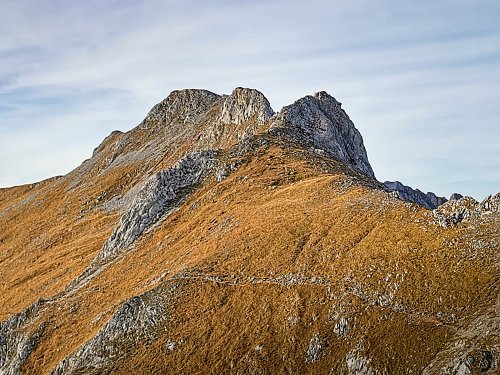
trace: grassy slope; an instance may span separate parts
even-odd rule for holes
[[[77,293],[44,307],[41,320],[49,322],[39,345],[24,368],[25,373],[46,373],[60,361],[96,334],[122,302],[164,283],[179,285],[176,302],[168,305],[169,318],[156,341],[126,344],[128,356],[117,363],[116,372],[151,373],[168,370],[181,373],[209,372],[220,373],[232,368],[249,372],[261,368],[270,373],[285,372],[289,368],[299,373],[339,372],[344,367],[346,354],[357,347],[362,355],[371,358],[371,366],[398,374],[410,369],[417,373],[441,350],[459,327],[490,304],[499,278],[494,264],[487,258],[471,257],[460,242],[448,245],[466,229],[443,229],[429,223],[429,213],[421,208],[389,198],[370,181],[364,181],[341,166],[318,157],[302,157],[300,151],[275,148],[260,150],[249,156],[244,165],[221,183],[209,181],[155,231],[144,236],[135,249],[108,268]],[[118,219],[117,215],[95,210],[80,223],[71,219],[79,215],[80,197],[65,197],[61,190],[52,187],[42,191],[50,204],[17,215],[17,222],[3,237],[1,257],[2,287],[8,303],[2,305],[2,318],[17,312],[38,298],[60,291],[68,281],[76,276],[96,253]],[[28,229],[58,240],[46,249],[29,245]],[[316,362],[306,361],[308,342],[317,336],[323,347]],[[342,338],[335,333],[335,325],[341,317],[348,319],[350,332]],[[283,285],[283,275],[299,275],[291,285]],[[40,214],[47,219],[40,223]]]

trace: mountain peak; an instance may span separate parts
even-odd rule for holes
[[[139,126],[116,141],[116,146],[110,145],[110,159],[114,166],[129,158],[134,161],[155,158],[161,158],[167,150],[171,150],[169,163],[195,150],[228,148],[247,136],[265,134],[286,139],[301,147],[306,147],[326,156],[334,158],[372,177],[374,173],[370,165],[361,135],[336,99],[324,91],[303,97],[292,104],[275,113],[266,97],[257,89],[237,87],[228,95],[219,95],[207,90],[199,89],[174,90],[163,100],[154,106]],[[104,168],[110,164],[106,161]]]
[[[212,106],[221,97],[210,91],[202,89],[184,89],[182,90],[174,90],[163,100],[152,108],[144,120],[139,126],[141,128],[150,128],[152,125],[169,123],[176,120],[187,122],[195,119],[202,113]]]
[[[368,160],[362,137],[347,114],[341,108],[341,103],[323,90],[315,94],[306,96],[283,108],[276,116],[275,127],[283,127],[291,129],[294,136],[300,138],[300,142],[304,142],[309,146],[322,151],[328,155],[341,160],[374,178],[374,173]]]
[[[497,374],[500,363],[498,340],[498,279],[500,224],[500,193],[481,202],[457,195],[433,211],[394,198],[435,205],[441,198],[406,187],[398,182],[382,184],[375,181],[360,135],[338,101],[325,92],[308,95],[274,115],[266,98],[257,90],[236,88],[230,95],[218,95],[205,90],[177,90],[153,108],[141,125],[125,133],[113,132],[81,166],[65,176],[29,186],[0,189],[0,374],[169,373],[298,373],[401,374],[419,371],[424,374]],[[402,194],[388,193],[391,186]]]
[[[219,120],[225,124],[234,124],[239,125],[255,116],[258,124],[262,124],[270,119],[275,114],[269,102],[265,96],[258,90],[248,88],[236,87],[230,95],[226,97]]]
[[[319,91],[314,94],[314,98],[315,98],[318,100],[323,100],[332,101],[336,103],[340,106],[342,104],[339,102],[332,96],[327,92],[325,91]]]

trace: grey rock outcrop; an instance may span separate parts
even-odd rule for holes
[[[497,195],[490,195],[486,198],[480,203],[480,208],[481,212],[485,213],[492,212],[500,212],[500,193],[495,194]]]
[[[322,341],[317,334],[313,335],[309,342],[308,348],[306,354],[306,359],[305,359],[307,363],[313,363],[319,360],[323,351],[323,345],[324,345]]]
[[[433,214],[438,223],[443,227],[454,226],[480,216],[500,212],[500,192],[495,195],[490,195],[481,202],[479,203],[471,197],[463,197],[457,200],[450,200],[433,211]]]
[[[449,368],[444,370],[453,375],[472,375],[474,370],[474,373],[484,373],[489,371],[493,366],[496,367],[496,364],[493,363],[494,358],[491,352],[487,351],[477,351],[474,353],[470,353],[459,358],[454,361]]]
[[[164,324],[168,319],[166,307],[171,299],[176,295],[177,283],[167,288],[163,285],[140,296],[133,297],[121,305],[118,310],[93,338],[59,363],[52,373],[54,375],[92,373],[109,373],[114,364],[126,356],[128,351],[123,350],[124,346],[155,339],[158,331],[158,327]]]
[[[194,122],[218,100],[220,99],[220,96],[207,90],[199,89],[186,89],[182,90],[174,90],[162,101],[154,106],[138,127],[142,129],[161,126],[174,122],[186,123],[187,122]]]
[[[320,150],[327,155],[340,160],[374,178],[374,173],[368,159],[361,135],[345,112],[341,107],[341,103],[322,90],[313,96],[307,96],[284,108],[272,119],[271,132],[277,134],[280,128],[297,143]]]
[[[337,336],[342,338],[349,334],[351,330],[351,328],[349,324],[349,320],[345,317],[340,317],[335,324],[334,327],[333,331]]]
[[[0,323],[0,374],[5,375],[16,375],[21,373],[21,369],[28,357],[36,347],[41,336],[45,328],[45,323],[28,328],[26,327],[33,324],[34,317],[44,302],[38,301],[22,312],[13,316],[9,319]]]
[[[142,172],[148,172],[165,159],[166,154],[171,155],[171,163],[186,153],[207,149],[226,149],[250,136],[266,133],[285,141],[294,141],[299,146],[309,148],[335,158],[374,178],[373,171],[368,160],[361,135],[347,115],[341,108],[341,104],[325,92],[320,92],[312,96],[307,96],[282,109],[279,113],[275,114],[269,102],[262,93],[254,89],[237,87],[230,95],[219,95],[204,89],[189,89],[172,91],[166,98],[152,108],[144,119],[137,127],[126,133],[114,132],[95,149],[93,156],[68,175],[68,190],[78,187],[90,176],[94,178],[117,168],[125,168],[131,165],[139,165]],[[129,179],[134,179],[137,172]],[[122,196],[126,191],[119,191]]]
[[[142,122],[133,129],[125,133],[113,131],[94,151],[93,156],[66,176],[69,181],[68,190],[79,187],[83,182],[109,172],[117,168],[122,168],[133,165],[136,170],[136,174],[149,173],[168,154],[175,154],[174,160],[180,159],[183,154],[196,151],[193,147],[183,147],[197,137],[201,123],[209,110],[222,104],[222,97],[207,90],[197,89],[174,90],[166,98],[152,108]],[[197,150],[212,148],[208,146]],[[135,176],[130,176],[131,180]]]
[[[246,121],[255,117],[255,119],[258,124],[262,124],[269,120],[274,114],[269,102],[265,96],[260,92],[254,89],[244,88],[239,87],[234,89],[231,95],[227,96],[224,102],[219,120],[222,124],[232,124],[239,125]]]
[[[216,118],[200,135],[198,139],[198,147],[203,148],[217,148],[234,144],[242,139],[246,136],[250,136],[267,130],[269,125],[268,121],[275,114],[269,102],[263,94],[257,90],[253,89],[237,87],[230,95],[221,96],[223,103],[215,109],[218,113]]]
[[[182,201],[201,180],[215,166],[216,154],[213,150],[199,151],[188,155],[171,168],[157,173],[146,180],[143,186],[134,199],[130,207],[121,218],[117,228],[105,243],[95,261],[99,262],[114,255],[131,244],[149,227],[155,223],[163,216],[179,205]]]
[[[449,201],[452,201],[461,199],[464,196],[458,193],[452,193],[449,199]]]
[[[439,375],[443,374],[456,375],[481,374],[488,375],[495,375],[500,373],[500,343],[498,339],[500,335],[500,294],[497,294],[496,300],[476,317],[456,331],[454,336],[437,354],[421,372],[422,375]]]
[[[398,181],[385,181],[383,184],[391,191],[395,193],[396,197],[402,200],[418,204],[430,210],[435,209],[446,202],[448,202],[446,198],[438,196],[431,192],[424,193],[418,189],[414,189],[410,187],[405,185]]]
[[[346,354],[345,362],[346,360],[347,373],[350,375],[377,375],[380,373],[370,366],[371,360],[363,355],[361,353],[359,349],[355,349]]]
[[[477,210],[478,202],[470,197],[463,197],[458,200],[452,200],[442,205],[433,211],[433,215],[437,220],[440,225],[444,227],[453,226],[458,224],[476,214]]]

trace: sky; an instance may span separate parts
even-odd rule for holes
[[[325,90],[339,100],[363,136],[369,159],[379,181],[398,180],[415,188],[446,196],[458,192],[479,199],[500,190],[500,2],[496,0],[428,0],[232,1],[88,0],[84,1],[44,0],[0,0],[0,187],[24,184],[67,173],[91,156],[93,149],[113,130],[127,131],[139,124],[151,107],[177,88],[203,88],[221,94],[228,94],[237,86],[256,88],[265,94],[275,111],[306,95]]]

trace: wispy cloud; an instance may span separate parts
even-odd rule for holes
[[[500,135],[498,99],[500,92],[500,27],[497,20],[500,6],[496,1],[421,1],[417,2],[369,1],[262,1],[248,2],[216,1],[97,1],[73,2],[32,0],[0,5],[3,16],[0,33],[0,186],[18,184],[67,172],[86,158],[105,135],[116,128],[127,130],[136,125],[153,105],[175,88],[201,87],[225,94],[237,86],[255,87],[264,92],[276,109],[314,91],[326,90],[339,99],[363,135],[373,167],[379,179],[399,179],[416,187],[447,195],[456,190],[481,198],[485,195],[500,190]]]

